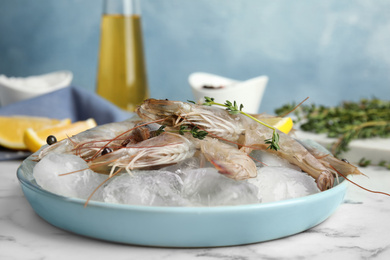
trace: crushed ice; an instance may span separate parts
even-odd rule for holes
[[[139,171],[133,171],[131,175],[126,173],[114,177],[100,188],[93,196],[92,200],[114,203],[137,205],[160,206],[219,206],[238,205],[271,202],[310,195],[319,191],[313,178],[302,172],[298,168],[275,156],[262,152],[258,152],[250,155],[263,162],[258,167],[258,177],[243,181],[236,181],[219,174],[216,169],[212,167],[200,168],[197,159],[193,158],[176,165],[157,170]],[[54,193],[65,196],[86,199],[108,176],[93,172],[82,159],[74,155],[58,154],[53,153],[46,156],[34,167],[33,174],[37,182],[42,188]],[[64,173],[72,173],[67,175],[59,175]]]
[[[85,199],[89,196],[98,185],[106,179],[106,176],[96,173],[89,169],[86,162],[78,156],[66,154],[61,154],[51,153],[46,156],[38,163],[36,165],[33,170],[33,174],[38,184],[44,189],[62,196],[73,197]],[[72,173],[66,175],[60,176],[66,173]]]

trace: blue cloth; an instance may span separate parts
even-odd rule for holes
[[[59,119],[70,118],[74,122],[90,118],[94,118],[98,125],[104,124],[112,122],[117,122],[125,120],[132,116],[133,114],[122,110],[108,101],[95,94],[76,87],[71,86],[44,95],[14,103],[8,105],[0,108],[0,115],[4,116],[21,115],[45,117]],[[26,152],[9,150],[4,148],[0,148],[0,160],[15,159],[19,159],[24,158],[30,154]],[[0,132],[2,127],[7,127],[5,126],[0,126]]]
[[[70,118],[72,122],[94,118],[99,125],[114,122],[122,121],[130,117],[133,114],[122,110],[108,101],[95,94],[82,89],[71,86],[44,95],[14,103],[8,105],[0,108],[0,115],[6,116],[15,115],[20,115],[37,116],[61,119]]]

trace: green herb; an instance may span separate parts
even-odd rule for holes
[[[206,137],[208,133],[205,131],[201,130],[197,127],[196,126],[190,129],[189,128],[188,126],[182,125],[179,130],[178,129],[179,134],[184,135],[185,132],[187,132],[191,133],[193,137],[198,139],[202,140]],[[157,136],[164,132],[166,127],[167,126],[163,125],[159,127],[159,128],[156,132],[156,134]],[[171,130],[168,132],[176,132],[178,131]]]
[[[382,160],[377,164],[382,167],[386,167],[387,163],[385,160]]]
[[[275,128],[265,123],[242,111],[242,110],[244,106],[241,103],[239,107],[236,102],[235,100],[233,103],[227,100],[224,104],[218,103],[214,101],[214,98],[206,97],[205,98],[205,102],[202,104],[205,105],[210,106],[215,105],[225,107],[228,112],[229,110],[229,114],[235,115],[240,114],[242,114],[265,126],[273,130],[273,134],[271,138],[265,140],[265,143],[270,145],[266,148],[269,149],[274,150],[276,151],[280,149],[278,142],[279,142],[279,136]]]
[[[265,142],[266,144],[270,144],[270,145],[267,149],[275,150],[276,151],[280,149],[278,142],[279,144],[279,137],[278,132],[277,134],[274,130],[272,138],[266,139]]]
[[[157,136],[166,131],[165,130],[166,125],[163,125],[159,127],[159,128],[156,132],[156,134]]]
[[[194,138],[196,138],[202,140],[207,136],[208,132],[201,130],[197,127],[196,126],[190,129],[187,128],[189,127],[185,125],[181,125],[179,130],[179,134],[184,135],[185,132],[190,132]]]
[[[382,161],[380,163],[379,161],[379,166],[381,166],[387,168],[389,171],[390,169],[390,162]]]
[[[349,151],[349,145],[352,140],[379,137],[385,138],[390,137],[390,101],[386,101],[375,98],[371,99],[362,99],[358,102],[345,102],[338,106],[334,107],[328,107],[321,105],[300,105],[294,112],[297,118],[294,122],[301,123],[300,128],[305,131],[317,133],[326,133],[329,138],[338,138],[332,147],[332,153],[338,156],[342,152]],[[284,115],[295,107],[295,104],[287,104],[275,110],[276,115]],[[368,163],[363,160],[363,164]]]
[[[378,166],[385,167],[385,168],[390,169],[390,162],[385,162],[387,161],[383,160],[379,162]]]
[[[371,164],[371,160],[365,159],[363,156],[363,159],[362,157],[358,163],[358,165],[362,167],[366,167]]]

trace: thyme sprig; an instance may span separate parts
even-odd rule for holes
[[[362,99],[357,102],[345,102],[338,106],[332,107],[328,107],[321,105],[302,105],[293,112],[297,118],[294,122],[301,123],[301,130],[317,133],[326,133],[329,138],[338,138],[332,147],[332,153],[338,156],[342,153],[349,150],[349,145],[352,140],[379,137],[385,138],[390,137],[390,101],[386,101],[375,98],[371,99]],[[287,104],[275,110],[276,114],[280,115],[294,107],[294,104]],[[368,163],[363,161],[363,165]]]
[[[276,130],[276,128],[261,121],[247,113],[241,110],[244,108],[243,104],[238,105],[236,101],[232,102],[227,100],[224,104],[220,103],[214,101],[214,98],[208,97],[204,97],[206,101],[202,104],[208,106],[210,106],[215,105],[223,107],[225,107],[228,112],[229,110],[229,114],[235,115],[240,114],[244,115],[257,122],[273,130],[273,133],[271,138],[265,140],[265,143],[270,145],[266,148],[277,151],[280,149],[279,142],[279,135]]]
[[[166,125],[161,125],[157,131],[156,130],[156,134],[157,136],[164,132],[165,132]]]
[[[179,130],[179,134],[183,135],[187,132],[191,133],[193,137],[198,139],[203,140],[207,135],[209,133],[203,130],[200,130],[199,128],[195,126],[189,129],[189,127],[185,125],[181,125]]]
[[[276,132],[276,134],[273,134],[272,138],[267,139],[266,138],[265,143],[268,144],[270,145],[266,148],[268,149],[278,151],[280,149],[279,142],[279,136]]]
[[[185,125],[181,125],[179,130],[169,130],[169,132],[177,132],[181,135],[183,135],[187,132],[188,132],[195,138],[202,140],[207,136],[208,132],[202,130],[195,126],[191,128]],[[163,125],[159,127],[160,128],[156,131],[156,135],[160,135],[161,133],[165,132],[166,125]]]

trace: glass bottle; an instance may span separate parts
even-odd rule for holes
[[[122,109],[130,111],[134,111],[137,105],[141,104],[144,99],[148,98],[148,90],[146,68],[144,55],[142,33],[139,0],[104,0],[104,11],[101,23],[101,33],[99,59],[97,81],[97,93],[104,98],[110,101]]]

